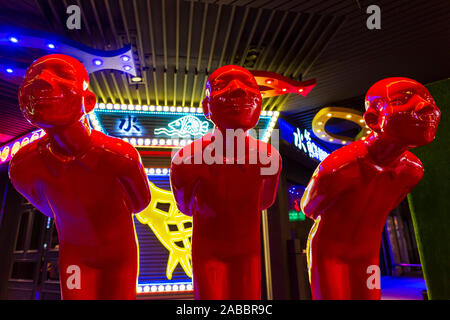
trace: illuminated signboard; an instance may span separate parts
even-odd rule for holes
[[[192,235],[192,217],[183,215],[177,208],[170,187],[169,171],[165,169],[165,174],[157,173],[151,169],[147,169],[151,192],[151,201],[146,209],[135,215],[135,228],[137,236],[139,249],[139,270],[137,292],[138,294],[175,292],[192,290],[191,239]]]
[[[39,129],[17,139],[0,147],[0,164],[3,163],[8,162],[15,154],[21,148],[31,142],[38,139],[44,135],[45,135],[45,131]]]
[[[301,185],[293,184],[288,183],[288,207],[289,221],[304,221],[305,219],[305,215],[303,211],[301,209],[301,199],[304,193],[305,189],[305,187]]]
[[[297,148],[302,151],[306,154],[311,158],[319,161],[323,161],[330,153],[323,148],[311,138],[311,135],[309,131],[305,129],[296,128],[285,120],[283,119],[279,119],[278,122],[280,130],[280,137],[284,140],[293,145]]]
[[[296,131],[293,132],[294,138],[294,145],[309,155],[309,157],[322,161],[330,154],[324,150],[311,140],[310,132],[305,129],[301,132],[299,128],[296,128]]]
[[[202,136],[208,132],[210,121],[201,121],[198,117],[191,115],[186,115],[169,123],[167,128],[158,128],[153,131],[157,135],[165,135],[171,137],[191,137]]]
[[[168,146],[174,146],[173,142],[182,139],[194,140],[213,130],[214,124],[206,118],[200,108],[163,107],[159,106],[141,106],[125,105],[99,104],[89,116],[89,120],[94,128],[108,135],[124,139],[137,146],[143,146],[155,147],[163,145]],[[266,111],[262,111],[258,124],[254,128],[259,138],[267,142],[278,118],[278,112]]]

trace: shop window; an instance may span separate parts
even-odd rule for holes
[[[21,251],[25,250],[25,242],[26,238],[29,214],[28,212],[24,212],[21,217],[17,239],[16,244],[16,246],[15,250],[17,251]]]
[[[47,277],[47,280],[55,281],[59,281],[59,270],[58,263],[56,262],[47,262],[46,273]]]
[[[21,261],[16,261],[13,266],[13,268],[11,276],[12,279],[29,280],[33,280],[34,278],[34,274],[35,270],[36,262]]]
[[[50,248],[53,249],[57,249],[59,248],[59,244],[58,235],[57,231],[55,227],[52,228],[51,243]]]
[[[33,216],[33,225],[31,234],[29,250],[37,250],[40,248],[41,244],[41,236],[44,226],[44,222],[47,218],[39,212],[35,211],[36,212],[32,212]]]

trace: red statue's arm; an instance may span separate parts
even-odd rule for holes
[[[349,163],[345,163],[345,158],[340,158],[338,153],[336,150],[334,153],[323,160],[316,169],[305,191],[301,201],[301,208],[305,215],[314,220],[326,210],[330,206],[337,201],[339,201],[339,194],[346,191],[343,187],[346,184],[339,183],[337,176],[342,178],[342,172]]]
[[[262,187],[263,188],[260,203],[260,211],[269,208],[274,202],[276,198],[277,190],[282,167],[282,162],[281,157],[276,149],[270,145],[268,145],[269,154],[270,160],[269,165],[278,165],[273,169],[277,169],[277,171],[270,175],[263,175],[262,178],[263,178]]]
[[[179,152],[177,152],[172,161],[170,178],[171,182],[171,187],[179,210],[184,214],[189,216],[193,216],[194,192],[196,185],[195,180],[198,178],[196,170],[194,170],[194,164],[190,164],[184,163],[194,159],[190,155],[185,153],[193,144],[183,147]]]
[[[35,162],[39,156],[36,149],[38,141],[29,144],[19,150],[12,159],[9,166],[9,177],[15,189],[20,193],[41,212],[48,217],[53,218],[52,212],[45,200],[45,198],[40,190],[37,177]]]
[[[122,173],[119,179],[127,193],[131,204],[133,213],[137,213],[145,209],[148,205],[151,199],[150,189],[147,176],[144,170],[139,153],[133,146],[125,142],[124,141],[123,154],[123,158],[120,164],[120,170]]]

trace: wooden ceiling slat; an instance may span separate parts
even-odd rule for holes
[[[221,55],[219,61],[218,66],[222,66],[223,61],[225,56],[225,53],[227,48],[228,42],[232,27],[234,18],[235,16],[236,6],[232,6],[231,12],[231,16],[229,19],[228,26],[224,42],[225,43],[221,44],[222,48]]]
[[[258,70],[261,69],[269,53],[273,47],[273,45],[281,30],[283,26],[288,15],[288,12],[284,12],[282,17],[275,32],[273,34],[270,41],[268,46],[265,49],[262,56],[257,63],[256,69]]]
[[[195,98],[197,82],[198,80],[198,73],[201,67],[202,58],[204,42],[206,25],[208,10],[208,5],[207,1],[204,5],[203,13],[202,26],[200,40],[199,50],[197,64],[195,71],[191,97],[190,102],[190,107],[194,107]]]
[[[151,49],[152,62],[152,66],[150,70],[152,74],[154,86],[154,94],[155,104],[159,106],[159,98],[158,93],[156,68],[157,68],[156,54],[154,37],[153,26],[153,21],[152,16],[151,5],[149,0],[147,0],[147,13],[149,32],[149,38]],[[138,16],[138,13],[134,14]]]

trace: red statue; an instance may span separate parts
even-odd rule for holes
[[[19,91],[19,102],[21,110],[29,122],[45,130],[46,135],[20,149],[11,161],[9,171],[10,178],[16,189],[44,214],[55,219],[59,240],[59,258],[60,280],[63,299],[135,299],[138,267],[138,255],[132,215],[144,209],[150,201],[150,192],[147,179],[137,151],[129,144],[121,140],[107,136],[90,128],[86,116],[95,106],[96,97],[88,88],[89,77],[83,65],[72,57],[53,53],[36,60],[28,69]]]
[[[218,69],[209,76],[206,86],[206,97],[203,102],[203,110],[207,118],[216,124],[213,132],[206,135],[181,149],[173,159],[171,169],[171,185],[179,210],[185,214],[193,217],[192,257],[195,299],[260,299],[261,293],[260,237],[261,211],[271,206],[275,199],[281,167],[281,158],[275,148],[250,136],[247,131],[256,125],[260,117],[262,99],[256,81],[250,72],[239,66],[229,65]]]
[[[372,132],[364,141],[360,140],[337,150],[328,156],[317,168],[306,190],[302,200],[302,209],[307,216],[315,220],[308,241],[308,263],[313,299],[380,299],[379,276],[379,254],[382,232],[387,216],[404,198],[422,178],[424,171],[422,162],[407,149],[425,145],[433,141],[440,118],[440,112],[428,90],[416,81],[405,78],[388,78],[374,84],[368,91],[365,101],[367,110],[364,115],[365,122]]]

